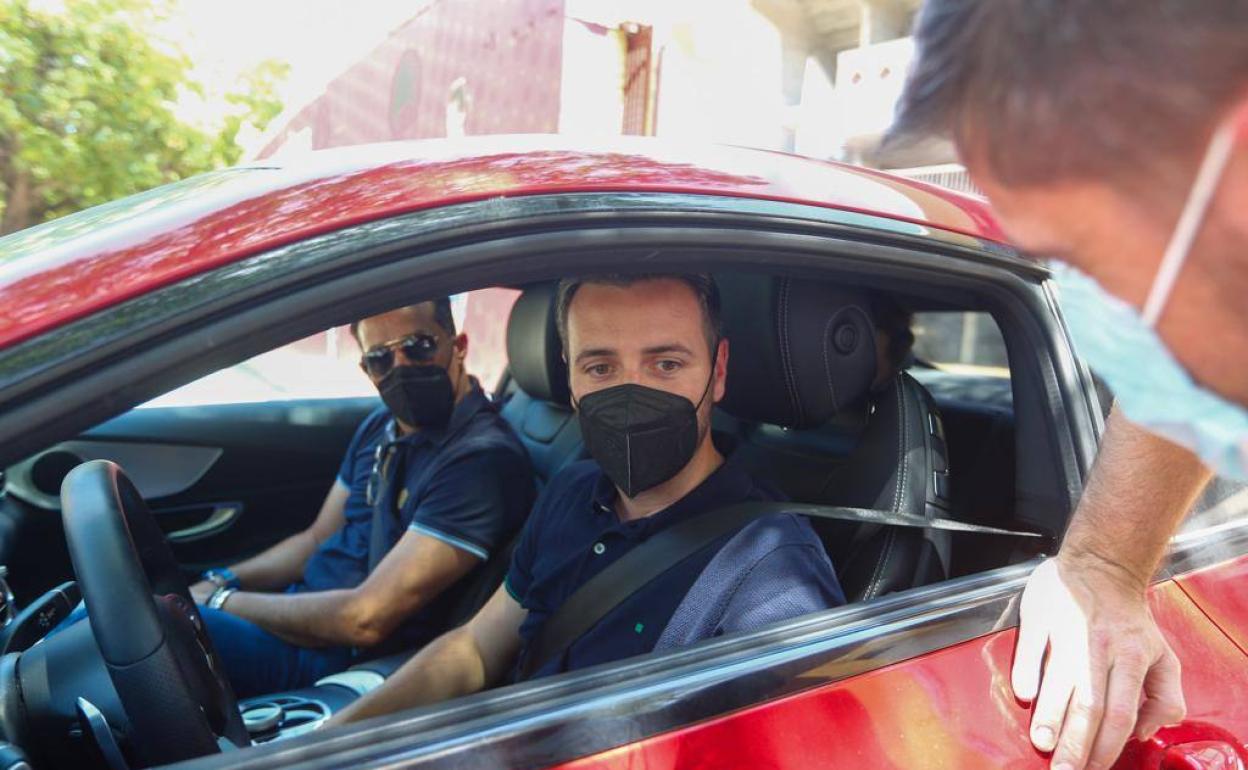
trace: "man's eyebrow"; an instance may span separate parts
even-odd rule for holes
[[[588,358],[601,357],[615,355],[616,351],[610,348],[590,348],[582,351],[576,355],[575,362],[579,362]]]
[[[657,355],[667,353],[680,353],[691,356],[693,355],[693,351],[681,344],[677,343],[669,343],[667,344],[645,348],[642,354],[649,355]]]

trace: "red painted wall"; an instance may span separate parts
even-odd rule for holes
[[[295,134],[310,128],[313,150],[384,141],[446,137],[447,108],[455,85],[462,82],[465,134],[552,133],[558,129],[564,9],[563,0],[435,0],[394,33],[372,53],[331,82],[322,96],[308,105],[258,154],[261,159],[272,154]]]

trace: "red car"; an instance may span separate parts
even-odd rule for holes
[[[0,467],[6,468],[0,551],[13,591],[0,640],[0,769],[27,755],[33,767],[142,766],[190,759],[189,767],[730,767],[1047,768],[1027,739],[1030,711],[1008,687],[1018,592],[1041,555],[1053,552],[1094,458],[1106,400],[1072,350],[1045,268],[1014,253],[982,201],[879,173],[756,150],[674,148],[642,141],[590,148],[547,137],[384,145],[213,172],[0,239]],[[795,503],[880,509],[886,523],[814,520],[851,603],[760,630],[498,689],[342,729],[316,730],[326,716],[380,683],[404,656],[373,660],[300,691],[236,703],[217,672],[184,581],[207,566],[231,562],[309,524],[357,422],[377,404],[359,391],[271,399],[200,385],[194,405],[168,395],[209,375],[309,379],[284,358],[253,358],[353,320],[434,295],[467,293],[470,331],[487,348],[508,338],[496,395],[543,478],[583,452],[570,407],[550,387],[561,375],[550,310],[551,284],[567,273],[708,270],[720,285],[732,349],[728,400],[715,421]],[[1152,610],[1182,661],[1188,719],[1127,748],[1121,767],[1242,767],[1248,756],[1248,524],[1233,490],[1216,487],[1175,544],[1151,595]],[[913,352],[874,387],[834,397],[832,415],[803,415],[799,398],[838,383],[827,358],[868,342],[839,331],[836,305],[809,300],[808,286],[831,286],[883,302],[916,336]],[[59,496],[62,479],[83,460],[112,459],[134,483]],[[89,629],[43,637],[82,592],[92,613]],[[501,576],[463,590],[462,612],[471,612]],[[509,318],[474,312],[502,299],[516,302]],[[318,368],[313,386],[333,379]]]

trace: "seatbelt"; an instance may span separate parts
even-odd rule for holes
[[[373,475],[378,477],[377,483],[380,488],[372,503],[367,566],[369,575],[393,545],[386,536],[388,520],[398,519],[396,482],[403,488],[405,469],[405,453],[399,442],[395,441],[377,447],[377,454]]]
[[[635,547],[578,588],[544,624],[528,648],[519,668],[519,680],[528,679],[545,664],[568,648],[614,609],[634,594],[688,557],[721,538],[764,516],[785,513],[817,519],[977,534],[1045,539],[1047,535],[977,525],[946,519],[869,509],[774,501],[747,501],[704,513],[663,530]]]

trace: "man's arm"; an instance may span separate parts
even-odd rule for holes
[[[477,557],[432,537],[408,530],[386,555],[364,582],[355,588],[298,594],[270,594],[241,592],[231,595],[222,609],[252,622],[291,643],[304,646],[372,646],[384,640],[408,617],[437,596],[481,561]]]
[[[231,567],[243,587],[254,591],[282,589],[299,579],[308,560],[318,547],[345,524],[345,504],[350,492],[341,480],[336,480],[326,497],[314,522],[306,529],[288,537],[259,554]],[[208,581],[200,581],[191,587],[191,593],[197,601],[204,603],[216,587]]]
[[[1042,751],[1053,750],[1053,768],[1109,767],[1132,732],[1144,739],[1162,725],[1181,719],[1185,712],[1178,659],[1166,644],[1147,607],[1146,591],[1171,537],[1212,474],[1191,453],[1130,423],[1116,411],[1111,412],[1095,466],[1057,556],[1041,565],[1029,580],[1020,605],[1020,626],[1012,677],[1013,688],[1019,699],[1036,703],[1031,729],[1032,743]]]
[[[527,613],[504,587],[500,587],[485,606],[466,624],[443,635],[428,645],[407,662],[379,687],[334,716],[328,724],[342,724],[421,705],[439,702],[478,691],[497,683],[511,667],[521,644],[519,629]]]

